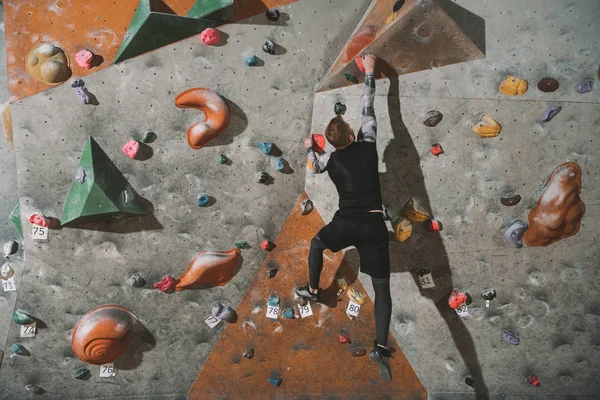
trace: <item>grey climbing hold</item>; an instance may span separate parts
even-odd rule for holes
[[[515,333],[509,330],[507,330],[503,332],[503,339],[508,343],[512,345],[518,345],[520,344],[520,340]]]
[[[153,143],[157,138],[157,134],[151,131],[149,131],[145,133],[142,139],[142,142],[147,144],[149,143]]]
[[[226,320],[224,321],[230,320],[233,316],[235,312],[232,308],[223,304],[219,302],[213,302],[212,304],[212,308],[211,312],[213,316],[214,317],[220,320]]]
[[[246,65],[251,67],[253,66],[257,66],[259,62],[259,58],[255,55],[250,55],[246,57],[245,61]]]
[[[576,91],[581,94],[589,92],[593,90],[593,80],[590,79],[579,82],[576,86]]]
[[[528,223],[523,220],[518,219],[513,222],[505,231],[505,239],[511,244],[518,248],[523,248],[523,237],[528,227]]]
[[[279,10],[275,9],[274,9],[266,11],[266,15],[267,19],[274,22],[278,21],[280,14]]]
[[[260,150],[266,155],[269,155],[271,152],[273,148],[273,143],[271,142],[261,142],[259,145]]]
[[[75,177],[76,180],[81,184],[85,183],[85,182],[87,179],[87,170],[84,168],[80,168],[77,173]]]
[[[279,296],[275,295],[269,295],[268,300],[268,305],[274,307],[275,307],[279,304],[280,298],[279,300]]]
[[[13,320],[16,324],[23,325],[27,325],[32,323],[36,321],[33,318],[23,311],[19,309],[16,309],[13,314]]]
[[[269,176],[266,172],[260,171],[262,172],[258,172],[256,176],[257,182],[263,184],[268,182]]]
[[[551,105],[546,108],[546,109],[543,114],[541,120],[541,122],[546,123],[551,121],[562,109],[562,107],[558,105]]]
[[[25,390],[30,394],[38,394],[42,393],[42,389],[38,386],[34,384],[28,384],[25,386]]]
[[[10,240],[4,244],[3,248],[3,252],[5,257],[8,257],[14,254],[18,251],[18,243],[14,240]]]
[[[275,169],[278,171],[282,171],[285,167],[285,165],[283,160],[281,157],[277,157],[275,160]]]
[[[89,369],[84,367],[77,369],[74,373],[73,377],[76,379],[81,380],[86,380],[90,378],[91,377],[91,373]]]
[[[482,295],[485,300],[493,300],[497,295],[496,291],[493,289],[487,289],[483,291]]]
[[[464,382],[469,386],[474,387],[475,383],[476,382],[472,379],[474,378],[469,377],[465,377]]]
[[[300,207],[301,213],[302,215],[306,215],[313,211],[313,203],[310,199],[306,199],[301,202]]]
[[[418,267],[417,272],[419,276],[423,276],[428,274],[432,272],[431,271],[430,267],[426,264],[422,264]]]
[[[266,39],[262,46],[262,50],[267,53],[273,55],[275,54],[275,44],[272,40],[268,39]]]
[[[128,30],[124,35],[123,42],[125,42],[131,35],[131,31]]]
[[[146,282],[142,276],[138,273],[134,273],[128,280],[128,283],[133,287],[143,287],[146,283]]]
[[[423,122],[424,125],[428,127],[435,127],[443,119],[443,115],[440,111],[436,110],[431,110],[426,113],[425,118],[426,118]]]
[[[10,263],[6,262],[7,263],[4,263],[0,269],[0,278],[4,280],[6,280],[12,277],[14,273],[14,271]]]
[[[514,206],[521,202],[521,197],[519,194],[515,194],[515,195],[503,197],[500,199],[502,204],[506,206]]]
[[[334,113],[337,115],[344,115],[347,109],[346,105],[343,103],[339,101],[335,103],[334,108]]]
[[[254,348],[250,347],[244,351],[243,356],[244,357],[248,359],[252,359],[254,357],[255,353],[255,352]]]

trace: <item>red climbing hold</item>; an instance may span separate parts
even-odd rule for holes
[[[158,289],[164,292],[167,292],[173,289],[174,289],[175,283],[175,279],[172,275],[167,275],[163,277],[163,279],[159,282],[155,283],[153,286]]]
[[[535,375],[529,375],[526,380],[526,381],[534,386],[538,387],[540,386],[540,382],[537,376]]]
[[[29,220],[32,224],[44,227],[49,227],[50,223],[50,220],[40,213],[34,213],[30,215]]]
[[[433,143],[431,147],[431,153],[436,156],[439,156],[440,154],[444,154],[444,151],[440,143]]]
[[[338,335],[339,343],[343,344],[350,343],[351,343],[350,338],[347,336],[343,334],[340,334]]]
[[[456,289],[454,290],[453,290],[448,300],[449,306],[454,309],[456,309],[467,300],[467,296],[466,293]]]
[[[136,159],[135,158],[139,150],[139,142],[134,139],[132,139],[126,143],[123,147],[122,149],[123,153],[132,159]]]
[[[213,28],[207,28],[201,32],[200,37],[201,41],[206,45],[217,45],[220,39],[220,32],[217,30]]]
[[[426,224],[426,228],[430,231],[434,232],[438,232],[443,230],[443,225],[440,221],[433,219],[429,220],[428,220]]]
[[[362,60],[362,56],[358,55],[360,56],[356,57],[355,61],[358,68],[362,73],[365,73],[365,69]]]
[[[264,240],[260,245],[262,249],[269,252],[273,250],[276,246],[275,243],[272,242],[268,240]]]
[[[325,144],[325,137],[321,134],[312,134],[313,144],[313,150],[317,152],[318,153],[320,153],[324,152]]]

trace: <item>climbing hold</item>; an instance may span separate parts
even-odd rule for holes
[[[205,28],[200,34],[200,38],[202,42],[206,45],[215,45],[219,43],[220,37],[220,32],[217,30],[213,28]]]
[[[57,85],[68,79],[71,73],[69,66],[69,58],[67,53],[59,47],[53,44],[45,43],[31,50],[27,55],[25,61],[26,72],[35,79],[49,85]]]
[[[428,220],[425,225],[427,230],[434,232],[442,231],[443,229],[443,225],[440,220],[432,219],[430,220]]]
[[[28,384],[25,386],[25,390],[30,394],[39,394],[43,393],[43,389],[40,387],[34,384]]]
[[[276,307],[279,303],[280,299],[279,296],[275,295],[269,295],[268,300],[268,302],[267,302],[269,306]]]
[[[81,361],[91,364],[100,365],[112,362],[125,352],[129,343],[129,333],[131,329],[138,322],[138,318],[130,311],[118,305],[102,305],[91,310],[78,322],[73,332],[72,339],[72,348],[74,353]]]
[[[337,115],[344,115],[347,109],[346,105],[343,103],[339,101],[335,103],[334,108],[334,113]]]
[[[250,347],[243,352],[242,356],[248,359],[252,359],[254,356],[255,352],[254,348]]]
[[[266,15],[267,19],[274,22],[278,21],[280,14],[279,10],[275,9],[274,9],[266,11]]]
[[[338,340],[340,344],[347,344],[351,343],[350,338],[347,336],[343,334],[339,334],[338,336]]]
[[[509,344],[514,345],[518,345],[520,344],[520,340],[516,335],[515,333],[509,330],[507,330],[503,332],[503,339]]]
[[[90,378],[91,377],[91,373],[89,369],[84,367],[77,369],[74,373],[73,377],[76,379],[81,380],[86,380]]]
[[[580,82],[576,85],[576,91],[581,94],[589,92],[593,90],[593,80],[589,79],[591,80],[584,80]]]
[[[223,153],[219,153],[219,160],[220,164],[226,164],[227,162],[227,158]]]
[[[175,100],[175,105],[179,108],[196,108],[204,113],[205,119],[189,127],[187,131],[187,138],[189,146],[195,149],[199,149],[218,136],[227,128],[230,120],[230,110],[226,101],[215,91],[205,88],[193,88],[180,93]]]
[[[21,325],[26,325],[31,324],[36,321],[35,320],[21,309],[16,309],[13,314],[13,320],[16,324]]]
[[[348,290],[349,285],[348,284],[345,278],[341,276],[339,276],[335,278],[335,283],[338,288],[339,289],[343,291]]]
[[[266,155],[269,155],[271,152],[273,148],[273,143],[271,142],[260,142],[259,147],[262,152]]]
[[[499,86],[499,91],[504,94],[511,96],[522,95],[527,92],[528,88],[528,81],[522,78],[513,76],[508,74],[504,79]]]
[[[283,160],[281,157],[277,157],[275,160],[275,168],[277,171],[281,171],[284,169],[285,165]]]
[[[147,283],[139,273],[135,273],[128,279],[128,283],[133,287],[142,287]]]
[[[410,237],[412,233],[412,225],[410,221],[406,218],[402,217],[396,224],[395,229],[395,237],[397,241],[402,242],[406,241]]]
[[[526,378],[526,382],[531,384],[534,386],[538,387],[540,386],[540,382],[537,376],[535,375],[530,375]]]
[[[493,118],[486,114],[482,114],[479,120],[472,126],[472,130],[476,133],[482,138],[497,137],[501,130],[501,127]]]
[[[419,204],[417,200],[412,198],[407,201],[404,207],[403,212],[404,216],[411,222],[423,222],[429,220],[431,217],[429,213]]]
[[[122,148],[122,152],[130,158],[135,159],[140,148],[140,142],[134,139],[130,139]]]
[[[282,315],[287,319],[293,319],[295,316],[294,308],[290,306],[288,306],[283,310]]]
[[[5,257],[8,257],[14,254],[18,251],[18,243],[14,240],[10,240],[4,244],[3,248],[3,252]]]
[[[231,319],[235,315],[235,311],[229,306],[223,304],[219,302],[213,302],[211,308],[211,312],[212,316],[218,319],[227,321]]]
[[[249,247],[249,243],[243,240],[238,240],[236,241],[235,242],[235,246],[240,249]]]
[[[405,0],[399,0],[394,4],[393,9],[394,12],[398,12],[404,5],[405,4]]]
[[[355,58],[355,62],[360,72],[365,73],[365,69],[363,63],[363,59],[360,55]]]
[[[557,105],[551,105],[546,108],[546,109],[543,114],[541,120],[541,122],[546,123],[551,121],[562,109],[562,107]]]
[[[11,212],[8,218],[11,223],[12,223],[19,233],[21,237],[23,237],[23,233],[21,217],[20,206],[20,202],[17,201],[16,205],[15,206]]]
[[[482,295],[484,299],[489,301],[494,299],[497,295],[496,291],[493,289],[487,289],[483,291]]]
[[[268,381],[271,384],[277,387],[281,387],[280,386],[282,382],[282,378],[269,378]]]
[[[29,355],[29,353],[22,344],[18,343],[16,343],[11,345],[11,350],[13,354],[18,355],[25,356]]]
[[[142,142],[147,144],[149,143],[153,143],[157,138],[157,134],[151,131],[149,131],[145,133],[142,139]]]
[[[523,248],[523,239],[524,235],[528,228],[528,224],[524,221],[519,219],[513,222],[505,231],[505,239],[511,244],[518,248]]]
[[[74,79],[71,83],[71,87],[74,88],[80,87],[84,87],[85,84],[83,80],[79,78],[78,79]]]
[[[313,211],[313,203],[310,199],[306,199],[301,202],[300,207],[301,213],[302,215],[306,215]]]
[[[357,304],[361,305],[365,303],[366,299],[364,294],[354,288],[349,288],[347,292],[347,294],[350,300]]]
[[[82,87],[76,87],[75,90],[79,97],[82,103],[86,104],[90,104],[91,103],[91,99],[90,94],[87,89],[88,88]]]
[[[541,79],[538,83],[538,89],[543,92],[550,93],[548,92],[553,92],[557,90],[559,86],[559,82],[555,79],[546,77],[546,78]]]
[[[263,183],[261,184],[267,183],[269,179],[269,175],[265,172],[263,171],[256,173],[256,179],[258,183]]]
[[[466,293],[456,289],[454,290],[453,290],[448,300],[449,306],[454,309],[456,309],[462,304],[466,302],[467,298],[467,297]]]
[[[472,379],[474,378],[469,377],[465,377],[464,382],[469,386],[474,387],[475,383],[476,382]]]
[[[6,280],[10,278],[14,275],[14,271],[10,263],[6,262],[0,268],[0,277],[2,280]]]
[[[318,153],[322,153],[324,152],[325,144],[325,138],[323,135],[319,134],[312,134],[313,143],[312,147],[314,151]]]
[[[269,279],[271,279],[277,274],[278,270],[277,268],[272,268],[268,269],[268,275]]]
[[[515,195],[503,197],[500,199],[501,203],[502,204],[506,206],[512,206],[516,205],[521,201],[521,197],[519,194],[515,194]]]
[[[262,50],[267,53],[273,55],[275,54],[275,44],[272,40],[268,39],[266,39],[262,46]]]
[[[298,298],[297,301],[300,306],[306,306],[308,303],[308,301],[304,298]]]
[[[357,79],[354,75],[347,73],[342,74],[347,81],[355,83],[359,81]]]
[[[366,355],[366,349],[362,347],[356,346],[358,347],[352,347],[350,350],[351,355],[355,357],[361,357],[365,355]]]
[[[528,215],[529,227],[523,238],[524,242],[527,246],[546,246],[562,239],[576,234],[579,230],[581,222],[585,212],[585,205],[580,197],[581,187],[581,168],[576,162],[568,162],[557,166],[547,179],[537,204]]]
[[[175,288],[178,291],[193,288],[198,285],[223,286],[227,284],[232,278],[241,258],[241,252],[239,248],[234,248],[227,251],[202,251],[194,256],[186,270],[177,281]]]
[[[440,154],[444,154],[444,151],[440,143],[435,143],[431,145],[431,153],[436,156],[439,156]]]
[[[75,178],[80,184],[86,183],[85,182],[87,178],[87,170],[84,168],[80,168],[77,172]]]
[[[428,127],[435,127],[443,119],[443,115],[440,111],[436,110],[431,110],[426,113],[425,117],[426,117],[424,121],[423,122],[424,125]]]
[[[245,62],[247,66],[254,67],[252,66],[257,66],[259,62],[259,58],[255,55],[250,55],[245,58]]]
[[[269,252],[273,250],[276,246],[276,244],[268,240],[263,240],[265,241],[261,242],[260,247],[264,250]]]
[[[208,194],[204,193],[200,193],[197,198],[197,202],[196,203],[198,207],[202,207],[208,205],[210,201],[210,198]]]
[[[41,213],[37,212],[39,213],[34,213],[30,215],[29,220],[32,224],[44,227],[49,227],[50,223],[50,220]]]
[[[92,68],[92,63],[94,58],[94,54],[89,50],[88,49],[84,49],[79,51],[76,55],[75,59],[78,65],[83,68],[88,69]]]
[[[164,292],[167,292],[173,290],[175,285],[175,279],[173,276],[169,275],[165,275],[159,282],[153,284],[153,287],[158,289]]]

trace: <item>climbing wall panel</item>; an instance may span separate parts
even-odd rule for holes
[[[353,60],[361,54],[372,53],[385,60],[399,75],[477,59],[485,56],[461,29],[444,11],[437,3],[429,0],[407,0],[399,10],[394,12],[395,0],[377,0],[363,19],[318,87],[317,91],[323,91],[350,85],[359,81],[362,74]]]
[[[311,239],[324,224],[316,210],[305,216],[301,215],[300,204],[307,196],[302,194],[275,241],[277,246],[266,258],[237,308],[239,318],[235,324],[228,324],[189,392],[188,399],[216,399],[225,396],[230,399],[261,398],[277,396],[294,399],[310,396],[321,398],[343,394],[345,398],[375,399],[384,396],[398,398],[427,399],[426,391],[395,341],[391,339],[389,345],[396,350],[391,361],[393,382],[386,385],[380,380],[378,366],[367,357],[373,345],[375,330],[372,300],[367,299],[355,320],[345,315],[348,298],[345,291],[338,297],[334,276],[344,276],[352,287],[365,294],[363,286],[356,278],[356,273],[341,253],[324,252],[324,267],[321,280],[322,293],[320,303],[311,303],[313,315],[302,319],[286,319],[280,314],[278,319],[267,319],[267,298],[272,294],[280,296],[280,310],[292,306],[298,316],[298,307],[294,297],[295,286],[304,284],[308,278],[308,266],[307,262]],[[251,360],[241,356],[247,347],[254,347],[255,355]],[[268,383],[268,378],[280,378],[284,381],[279,388]],[[350,337],[351,343],[342,345],[338,341],[338,333]],[[363,348],[367,353],[361,357],[353,357],[351,352]],[[274,278],[269,278],[267,269],[279,269]]]

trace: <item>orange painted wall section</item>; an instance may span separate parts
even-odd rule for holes
[[[71,68],[74,76],[79,77],[87,75],[111,65],[138,4],[138,0],[96,0],[92,1],[74,0],[5,0],[4,4],[8,79],[8,85],[11,102],[36,94],[51,87],[35,80],[29,76],[25,70],[25,57],[32,48],[42,43],[51,43],[62,47],[69,55],[72,61]],[[238,21],[273,8],[295,2],[297,0],[235,0],[234,20]],[[78,66],[74,61],[76,52],[86,48],[103,57],[104,61],[97,67],[87,70]],[[197,0],[163,0],[177,15],[185,15]]]

